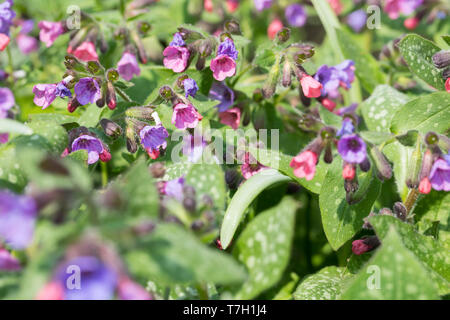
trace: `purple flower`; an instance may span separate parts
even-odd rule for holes
[[[63,81],[61,82],[59,82],[56,87],[56,95],[61,98],[68,97],[72,98],[72,94],[71,92],[65,85]]]
[[[219,82],[214,82],[211,87],[209,94],[209,96],[211,99],[220,101],[221,102],[214,107],[217,107],[219,112],[221,112],[225,111],[230,107],[233,105],[235,96],[234,95],[234,91],[224,84],[225,83]]]
[[[354,63],[352,60],[345,60],[345,61],[335,66],[337,70],[338,76],[339,81],[340,79],[340,85],[347,89],[351,87],[351,83],[353,82],[355,78],[354,71],[355,70]]]
[[[183,83],[186,99],[189,95],[193,97],[194,97],[197,92],[199,88],[195,80],[190,78],[188,78],[183,81]]]
[[[95,79],[89,77],[85,77],[80,79],[76,85],[75,83],[74,90],[75,94],[78,101],[81,105],[85,105],[90,103],[94,103],[101,98],[101,92],[100,87],[98,83]]]
[[[195,107],[189,104],[178,103],[173,109],[172,120],[171,122],[179,129],[194,128],[196,127],[198,123],[202,118],[202,117],[195,108]]]
[[[337,144],[338,151],[342,157],[344,161],[352,164],[355,163],[361,163],[365,160],[367,155],[366,150],[366,144],[358,135],[354,134],[349,134],[341,137]]]
[[[434,189],[439,191],[442,190],[446,191],[450,191],[450,166],[449,162],[443,159],[439,158],[439,159],[435,161],[430,172],[430,179],[431,185]]]
[[[24,249],[31,243],[33,236],[37,214],[37,207],[33,198],[27,196],[14,194],[8,191],[2,190],[0,193],[0,239],[4,240],[8,245],[15,249]]]
[[[364,27],[366,25],[367,15],[364,9],[360,9],[355,11],[348,15],[347,20],[348,25],[356,32],[360,32]]]
[[[36,105],[42,107],[42,109],[45,109],[56,99],[57,95],[57,85],[55,84],[38,84],[34,86],[32,91],[35,95],[34,100],[33,100]]]
[[[314,77],[318,81],[323,85],[322,92],[322,96],[327,96],[333,99],[339,97],[339,87],[343,87],[347,89],[351,87],[351,84],[354,80],[354,62],[351,60],[345,60],[345,61],[333,67],[330,67],[326,65],[322,65],[317,71]]]
[[[195,163],[202,157],[203,151],[207,144],[207,143],[203,138],[201,135],[195,134],[197,135],[189,135],[184,137],[183,142],[183,146],[182,150],[183,154],[187,157],[189,162]]]
[[[0,133],[0,144],[4,144],[8,142],[9,137],[9,133]]]
[[[179,47],[185,46],[185,42],[182,37],[180,33],[176,32],[173,37],[173,41],[168,45],[172,46],[181,46]]]
[[[161,148],[165,149],[167,145],[166,139],[167,139],[169,135],[166,129],[161,125],[155,126],[145,126],[140,132],[141,143],[149,154],[153,153],[155,151],[159,151],[160,147]]]
[[[167,196],[172,197],[176,199],[181,202],[183,199],[183,195],[184,177],[180,177],[172,180],[167,181],[165,185],[164,192]]]
[[[345,118],[342,122],[342,126],[338,132],[337,131],[337,136],[340,137],[340,136],[353,134],[355,129],[353,123],[351,119],[347,118]]]
[[[254,3],[255,7],[258,11],[262,11],[262,10],[270,8],[272,4],[272,0],[254,0]]]
[[[172,70],[177,73],[182,72],[186,69],[190,55],[189,50],[184,47],[174,46],[170,46],[165,48],[163,52],[164,57],[163,62],[165,67]]]
[[[88,153],[88,158],[87,163],[92,164],[98,161],[100,157],[100,155],[104,152],[104,148],[102,142],[97,138],[93,137],[89,135],[81,135],[73,141],[71,148],[73,152],[80,150],[86,150]]]
[[[25,34],[19,34],[16,38],[17,44],[20,51],[24,54],[29,54],[38,50],[39,47],[37,39],[31,36],[29,36]]]
[[[33,30],[34,26],[34,21],[31,19],[27,19],[29,20],[22,20],[20,23],[21,28],[20,30],[20,34],[26,34],[30,33]]]
[[[234,76],[234,75],[236,71],[236,64],[234,60],[234,59],[227,55],[218,55],[218,56],[211,60],[210,67],[211,71],[213,71],[213,77],[218,81],[222,81],[226,79],[228,77]]]
[[[118,63],[118,71],[121,77],[128,81],[130,81],[133,77],[133,75],[139,76],[140,74],[140,69],[135,55],[131,53],[127,52],[125,52],[122,57]]]
[[[12,24],[13,24],[13,20],[16,15],[14,11],[11,8],[13,4],[13,0],[6,0],[6,1],[0,4],[0,33],[4,34],[9,35],[9,30]]]
[[[45,43],[47,47],[50,47],[59,36],[64,32],[64,28],[61,22],[40,21],[37,26],[41,29],[40,30],[39,36],[41,41]]]
[[[233,59],[233,60],[237,60],[238,56],[238,52],[235,47],[233,40],[229,39],[231,38],[226,38],[224,41],[219,44],[217,51],[217,56],[226,55]]]
[[[393,19],[397,19],[401,13],[407,16],[413,13],[423,2],[423,0],[386,0],[385,4],[384,11],[388,13],[389,18]]]
[[[447,155],[443,155],[444,160],[446,160],[446,161],[450,166],[450,151]]]
[[[347,113],[354,113],[356,110],[358,106],[358,104],[356,103],[352,103],[350,106],[341,108],[337,110],[337,114],[340,116],[342,116]]]
[[[302,5],[298,4],[292,4],[288,6],[287,6],[285,10],[285,15],[286,19],[291,26],[296,27],[301,27],[306,23],[307,15]]]
[[[8,110],[12,108],[14,106],[15,102],[14,96],[10,89],[8,88],[0,88],[0,118],[6,118],[7,116]]]
[[[20,263],[18,259],[11,255],[12,254],[5,249],[1,248],[0,249],[0,271],[17,271],[21,269]]]
[[[116,272],[101,262],[98,258],[91,256],[80,256],[69,261],[62,267],[59,273],[59,279],[62,283],[64,288],[64,298],[67,300],[108,300],[113,299],[118,280]],[[70,267],[77,267],[81,271],[80,278],[80,288],[72,288],[66,284],[75,284],[70,277],[74,274],[66,271],[71,270]]]

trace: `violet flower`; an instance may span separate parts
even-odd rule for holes
[[[347,118],[344,118],[342,122],[342,127],[338,130],[337,135],[339,137],[343,136],[344,135],[349,135],[354,133],[355,128],[351,119]]]
[[[183,84],[185,93],[185,97],[191,96],[194,97],[199,89],[199,88],[195,80],[191,78],[188,78],[183,81]]]
[[[209,96],[211,99],[220,101],[220,103],[215,106],[218,110],[220,112],[226,111],[227,109],[233,105],[235,96],[234,91],[224,84],[225,83],[219,82],[214,82],[211,87],[209,94]]]
[[[64,32],[64,28],[61,22],[39,21],[38,26],[40,29],[39,37],[41,41],[45,43],[47,47],[50,47],[59,36]]]
[[[93,137],[89,135],[81,135],[73,141],[71,148],[72,152],[79,150],[86,150],[88,154],[88,158],[87,163],[92,164],[96,162],[100,159],[100,155],[106,151],[101,141],[97,138]]]
[[[342,157],[344,161],[352,164],[357,163],[361,163],[365,160],[367,156],[366,145],[364,141],[356,134],[348,134],[342,136],[338,142],[337,148],[339,153]]]
[[[0,238],[4,241],[11,247],[18,250],[25,249],[31,243],[33,236],[37,214],[37,207],[34,199],[28,196],[15,194],[5,190],[0,190]]]
[[[255,7],[258,11],[262,11],[262,10],[270,8],[272,4],[272,0],[254,0],[254,3]]]
[[[285,15],[286,19],[291,26],[296,27],[301,27],[306,23],[307,17],[306,11],[304,9],[302,5],[295,3],[286,7],[285,11]]]
[[[195,107],[190,104],[178,103],[173,109],[172,122],[178,129],[195,128],[200,120],[203,118],[198,112]]]
[[[15,18],[16,14],[12,9],[13,1],[11,0],[7,0],[0,4],[0,33],[4,34],[9,35],[9,30],[11,26],[13,23],[13,19]]]
[[[434,162],[429,176],[430,178],[431,185],[435,190],[442,191],[440,190],[446,191],[450,191],[450,166],[449,162],[444,159],[440,158]]]
[[[188,62],[190,55],[188,48],[177,46],[169,46],[164,49],[163,54],[164,56],[163,63],[165,67],[174,71],[178,73],[183,72],[187,67]]]
[[[141,143],[147,152],[147,153],[152,154],[155,152],[159,152],[160,147],[161,148],[165,149],[167,145],[166,139],[167,139],[169,135],[166,129],[161,125],[155,126],[145,126],[140,132]]]
[[[366,24],[367,19],[367,15],[364,9],[360,9],[350,13],[347,17],[347,23],[355,32],[359,32],[363,29]]]
[[[217,56],[223,55],[227,55],[228,56],[234,60],[237,60],[238,56],[238,52],[235,47],[233,40],[229,39],[231,38],[227,38],[219,44],[217,51]]]
[[[385,3],[384,11],[387,12],[390,19],[396,19],[402,14],[406,16],[407,16],[413,13],[423,2],[423,0],[386,0]]]
[[[4,249],[0,247],[0,271],[17,271],[21,269],[20,263],[18,259],[11,255],[11,253],[5,249]]]
[[[15,99],[13,94],[11,90],[10,89],[5,87],[6,88],[0,88],[0,118],[6,118],[9,110],[13,107],[15,103]]]
[[[164,188],[164,192],[167,196],[172,197],[181,202],[183,199],[183,191],[184,181],[185,183],[184,177],[180,177],[172,180],[167,181]]]
[[[78,101],[81,105],[85,105],[90,103],[94,103],[101,98],[101,92],[100,87],[98,83],[95,79],[89,77],[85,77],[80,79],[76,85],[75,83],[74,90],[75,94]]]
[[[133,75],[139,76],[140,74],[140,69],[135,55],[129,52],[124,52],[121,58],[118,63],[118,71],[121,77],[126,80],[129,81],[133,78]]]
[[[180,33],[176,32],[173,37],[173,41],[168,45],[172,46],[178,46],[182,47],[186,45],[185,42],[182,37]]]

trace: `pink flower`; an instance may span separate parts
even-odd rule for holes
[[[64,289],[62,285],[58,282],[56,280],[45,285],[38,293],[36,297],[36,300],[64,300]]]
[[[68,48],[68,53],[72,54],[79,59],[83,61],[94,61],[98,60],[98,57],[94,43],[93,43],[89,41],[85,41],[78,47],[73,51],[71,47]]]
[[[179,103],[173,109],[172,122],[178,129],[195,128],[200,120],[203,118],[197,111],[194,106],[181,103]]]
[[[328,0],[329,3],[331,7],[337,16],[338,15],[342,12],[343,7],[341,2],[339,1],[341,0]]]
[[[133,75],[139,76],[140,72],[140,69],[136,58],[134,54],[125,51],[122,57],[118,63],[118,71],[121,77],[128,81],[130,81],[133,77]]]
[[[406,19],[405,18],[404,25],[405,27],[410,30],[414,30],[416,28],[420,21],[417,17],[411,17]]]
[[[228,125],[234,129],[235,131],[239,126],[241,114],[241,110],[236,107],[219,113],[220,122],[223,124]]]
[[[34,100],[33,100],[36,105],[42,107],[42,109],[46,109],[56,98],[57,94],[57,85],[55,84],[38,84],[34,86],[32,91],[35,95]]]
[[[223,81],[225,78],[230,77],[234,75],[236,71],[236,64],[234,60],[234,59],[227,55],[223,54],[218,56],[211,60],[210,68],[213,72],[213,77],[218,81]]]
[[[118,295],[121,300],[152,300],[152,298],[150,294],[141,286],[130,279],[128,278],[124,278],[119,280],[118,289]]]
[[[60,22],[40,21],[38,25],[39,26],[40,30],[39,36],[41,41],[45,43],[47,47],[50,47],[58,37],[60,35],[64,32],[64,29],[62,23]]]
[[[445,83],[445,87],[446,91],[450,93],[450,78],[447,78],[446,82]]]
[[[239,0],[228,0],[226,1],[227,7],[229,12],[232,13],[236,11],[239,6]]]
[[[1,33],[0,34],[0,51],[3,51],[8,45],[10,41],[10,39],[8,35]]]
[[[309,181],[313,179],[315,174],[317,161],[318,157],[315,153],[309,150],[306,150],[293,158],[290,163],[290,167],[294,168],[294,175],[300,178],[304,178]]]
[[[303,92],[306,97],[312,98],[316,98],[320,96],[322,88],[322,84],[309,75],[304,75],[300,80]]]
[[[204,9],[208,12],[212,12],[213,10],[213,4],[212,0],[204,0]]]
[[[165,67],[172,70],[177,73],[182,72],[186,69],[190,55],[188,48],[177,46],[170,46],[165,48],[163,52],[164,57],[163,62]]]
[[[241,171],[244,178],[248,179],[257,173],[262,171],[266,169],[267,167],[258,162],[250,153],[246,152],[244,156],[244,162],[241,167]]]
[[[21,269],[20,263],[18,259],[12,255],[11,254],[10,252],[0,247],[0,271],[17,271]]]
[[[431,189],[431,183],[428,177],[425,177],[420,181],[418,189],[420,193],[425,194],[426,194],[430,193]]]
[[[20,51],[24,54],[28,54],[38,50],[38,43],[37,39],[31,36],[25,35],[27,34],[19,34],[16,38],[17,44]]]
[[[2,144],[7,143],[9,138],[9,134],[7,133],[0,133],[0,144]]]
[[[267,34],[269,38],[270,39],[274,39],[277,33],[283,28],[283,24],[281,20],[276,18],[277,19],[272,20],[272,21],[269,25],[267,30]]]
[[[353,180],[355,176],[356,172],[355,166],[354,164],[346,163],[345,163],[343,168],[342,175],[344,179],[349,180]]]
[[[336,105],[336,103],[330,99],[326,98],[323,98],[321,102],[324,107],[331,112],[335,109]]]

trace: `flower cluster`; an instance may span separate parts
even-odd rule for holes
[[[8,88],[0,88],[0,119],[12,117],[12,116],[10,112],[11,108],[14,106],[15,102],[14,96],[10,89]],[[0,132],[0,144],[6,143],[8,141],[9,135],[8,133],[4,133]]]

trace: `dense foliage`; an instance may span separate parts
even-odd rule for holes
[[[8,299],[441,299],[450,295],[450,152],[450,6],[447,0],[213,0],[53,1],[7,0],[0,5],[0,267],[0,298]]]

